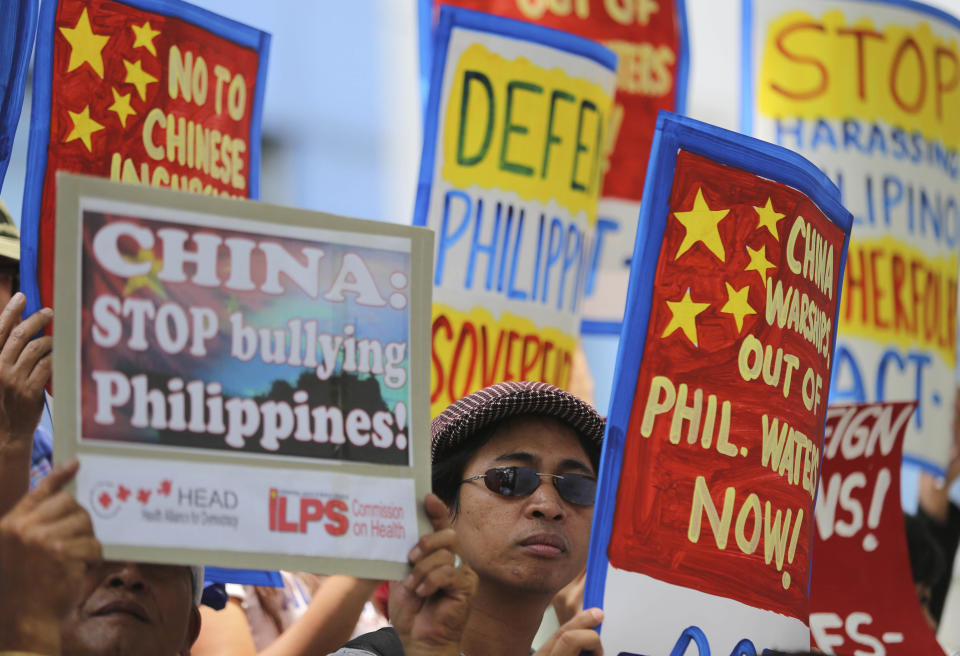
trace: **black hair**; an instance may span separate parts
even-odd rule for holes
[[[520,418],[541,416],[554,419],[568,426],[570,425],[548,415],[516,415],[488,425],[462,441],[460,446],[432,465],[432,490],[447,506],[455,518],[459,511],[459,491],[462,480],[467,475],[464,471],[467,463],[480,448],[484,446],[504,423]],[[570,427],[576,434],[593,467],[594,471],[598,473],[601,446],[586,438],[578,431]]]
[[[932,587],[938,583],[946,571],[946,559],[941,548],[921,519],[913,515],[904,513],[904,517],[908,551],[913,579],[916,584],[922,584]]]

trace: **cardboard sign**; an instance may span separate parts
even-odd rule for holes
[[[472,391],[504,380],[542,380],[564,388],[568,381],[579,328],[583,282],[597,220],[597,206],[615,78],[615,56],[610,50],[581,38],[539,26],[443,6],[438,23],[414,224],[433,228],[437,234],[433,326],[432,412],[437,413]]]
[[[338,572],[377,577],[402,574],[408,550],[418,538],[418,501],[429,490],[428,339],[432,235],[424,229],[348,219],[254,203],[124,185],[85,177],[60,175],[58,181],[55,395],[56,458],[79,457],[76,497],[89,511],[108,558]]]
[[[37,3],[33,0],[7,0],[0,8],[0,190],[8,166],[17,125],[20,117],[28,67],[36,33],[37,13]]]
[[[943,474],[948,460],[955,388],[958,246],[960,242],[960,201],[958,197],[960,127],[954,117],[960,109],[960,20],[916,2],[832,0],[745,0],[743,131],[795,150],[817,164],[840,187],[842,202],[856,217],[842,302],[831,402],[918,401],[918,406],[906,435],[905,456]]]
[[[816,532],[810,602],[810,625],[813,645],[828,654],[868,653],[883,656],[903,656],[944,654],[919,605],[912,577],[900,498],[900,475],[903,438],[916,403],[889,403],[864,405],[830,406],[827,411],[820,490],[816,510]]]
[[[844,259],[851,218],[838,202],[837,189],[808,162],[784,149],[664,112],[659,118],[644,196],[605,444],[587,574],[585,606],[603,606],[606,615],[601,634],[606,653],[681,654],[693,642],[703,654],[755,654],[766,648],[804,649],[808,646],[807,601],[813,509]]]
[[[646,168],[658,110],[684,113],[688,67],[688,51],[684,1],[680,0],[639,1],[581,0],[560,3],[549,0],[434,0],[434,6],[452,5],[536,23],[598,41],[615,52],[618,58],[617,84],[607,137],[610,150],[599,203],[596,236],[590,254],[585,281],[582,332],[619,334],[625,303],[631,256]]]
[[[259,185],[260,135],[269,35],[177,0],[51,0],[43,2],[37,41],[30,138],[21,230],[21,287],[27,298],[27,312],[52,304],[56,171],[84,173],[122,181],[222,196],[256,199]]]

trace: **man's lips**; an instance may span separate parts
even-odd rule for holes
[[[146,610],[143,606],[136,602],[128,600],[116,600],[103,605],[92,614],[95,616],[105,616],[121,614],[131,616],[138,620],[146,623],[150,621],[149,616]]]
[[[558,556],[567,551],[567,547],[566,542],[563,537],[555,533],[538,533],[527,537],[519,542],[520,546],[536,555],[549,557]]]

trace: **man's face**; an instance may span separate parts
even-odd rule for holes
[[[88,570],[78,604],[66,618],[62,627],[62,653],[67,656],[171,656],[187,654],[199,631],[199,613],[193,604],[190,571],[188,567],[115,562],[105,562]]]
[[[481,583],[488,582],[523,591],[553,595],[585,568],[593,510],[592,506],[575,505],[562,499],[550,478],[542,476],[540,486],[527,497],[506,497],[490,491],[481,479],[462,484],[460,491],[460,509],[453,524],[459,538],[464,558],[479,575]],[[576,434],[570,427],[552,418],[538,417],[520,417],[503,422],[490,440],[479,449],[464,467],[463,478],[468,478],[496,467],[521,466],[534,468],[538,472],[562,475],[568,473],[596,475]]]

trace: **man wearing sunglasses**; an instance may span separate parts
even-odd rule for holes
[[[433,491],[447,506],[455,539],[465,567],[475,571],[478,582],[469,613],[455,631],[437,631],[449,644],[432,643],[430,653],[463,654],[467,656],[528,656],[533,638],[553,597],[585,568],[604,423],[593,408],[567,392],[540,382],[506,382],[483,389],[454,403],[432,422]],[[600,609],[588,609],[572,617],[537,653],[543,656],[573,656],[583,651],[601,652],[599,637],[593,629],[603,618]],[[406,582],[391,587],[406,593],[402,606],[418,603],[414,594],[421,582],[450,569],[453,555],[425,554],[423,547],[433,536],[427,536],[410,552],[414,571]],[[470,603],[469,595],[460,594],[456,603],[453,585],[430,587],[431,598],[445,600],[448,605]],[[386,646],[361,638],[345,647],[381,654],[397,653]],[[410,632],[393,618],[401,637]]]

